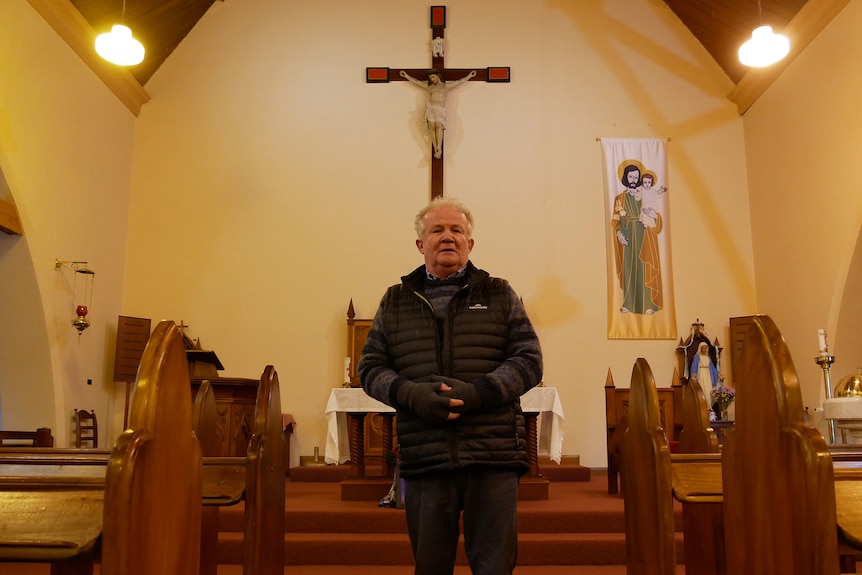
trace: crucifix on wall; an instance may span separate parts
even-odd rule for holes
[[[430,12],[432,67],[428,69],[408,69],[372,67],[366,68],[366,83],[387,83],[391,81],[408,81],[428,91],[428,100],[424,116],[431,140],[431,198],[443,196],[444,140],[446,113],[445,103],[448,90],[468,81],[501,82],[509,82],[511,78],[509,67],[489,67],[479,69],[445,68],[444,43],[446,20],[446,6],[432,6]]]

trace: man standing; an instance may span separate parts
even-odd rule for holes
[[[405,480],[406,519],[416,565],[415,575],[452,575],[459,536],[459,518],[463,511],[465,549],[473,575],[501,575],[513,572],[517,557],[517,504],[519,476],[528,471],[525,423],[518,398],[541,381],[542,359],[538,338],[520,300],[507,281],[493,277],[471,264],[473,218],[469,210],[452,197],[438,197],[418,213],[415,222],[418,249],[426,262],[385,292],[368,335],[358,367],[362,385],[367,394],[396,409],[401,475]]]

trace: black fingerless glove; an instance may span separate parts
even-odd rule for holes
[[[434,375],[431,381],[445,383],[453,389],[447,392],[442,392],[443,396],[462,400],[465,405],[456,407],[449,407],[450,411],[463,414],[472,411],[481,407],[481,400],[477,388],[472,384],[458,379]]]
[[[440,388],[440,383],[428,382],[417,382],[407,381],[397,391],[397,401],[411,412],[425,420],[439,423],[446,422],[450,413],[449,398],[441,395]]]

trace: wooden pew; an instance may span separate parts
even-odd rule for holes
[[[700,385],[685,386],[681,418],[684,424],[680,434],[679,449],[698,453],[670,454],[669,441],[660,416],[661,410],[654,378],[646,360],[639,358],[633,369],[628,406],[628,428],[622,440],[621,455],[624,469],[629,471],[636,485],[629,485],[623,471],[622,480],[626,512],[626,533],[629,573],[656,575],[673,572],[676,564],[674,541],[674,508],[672,494],[682,472],[682,480],[690,491],[686,497],[679,498],[683,503],[684,552],[687,575],[720,575],[725,574],[721,501],[720,493],[717,499],[706,492],[709,488],[697,483],[702,465],[717,465],[720,482],[720,458],[717,438],[709,426],[707,405]],[[697,469],[694,479],[684,474],[686,469]]]
[[[191,403],[182,334],[172,322],[162,322],[153,332],[141,362],[128,428],[118,439],[106,462],[104,452],[85,450],[36,451],[4,450],[0,486],[0,519],[5,527],[0,533],[0,561],[35,561],[52,563],[52,573],[92,573],[94,560],[100,556],[102,574],[139,575],[158,573],[177,575],[197,572],[199,559],[200,505],[202,490],[200,447],[190,428]],[[39,469],[44,473],[33,475],[33,469]]]
[[[685,558],[686,571],[688,575],[725,575],[727,571],[725,558],[722,497],[714,495],[708,485],[699,484],[690,477],[686,477],[686,473],[696,463],[708,473],[710,469],[720,476],[720,449],[718,440],[709,420],[710,409],[700,385],[695,382],[687,382],[684,387],[682,417],[683,427],[679,436],[679,452],[671,457],[671,481],[674,497],[682,503]]]
[[[620,466],[626,530],[626,562],[628,575],[674,575],[676,567],[674,513],[671,495],[671,470],[669,441],[662,426],[658,395],[651,370],[645,359],[639,358],[634,365],[628,398],[627,429],[622,438],[620,449]]]
[[[754,316],[748,329],[741,357],[741,379],[737,384],[735,426],[728,431],[723,445],[722,474],[725,525],[730,526],[725,533],[728,572],[740,575],[759,574],[835,575],[839,572],[839,562],[835,483],[832,459],[823,436],[804,422],[804,408],[795,369],[785,342],[774,322],[767,316]]]
[[[115,442],[106,471],[104,498],[104,519],[101,543],[101,571],[107,574],[150,575],[157,573],[181,575],[198,572],[202,497],[202,455],[200,445],[191,428],[191,400],[189,392],[188,365],[181,331],[172,321],[161,321],[155,329],[142,356],[129,417],[129,426]]]
[[[216,405],[214,392],[211,385],[208,381],[204,381],[198,388],[193,404],[192,415],[192,427],[201,446],[202,453],[205,458],[216,456],[220,451],[220,442],[218,436]],[[215,551],[218,546],[218,532],[219,506],[204,503],[201,510],[200,567],[200,575],[217,575],[218,555]]]
[[[694,502],[712,500],[724,502],[723,524],[734,526],[725,532],[727,569],[729,573],[803,573],[816,574],[855,573],[856,549],[862,549],[862,449],[844,446],[827,446],[821,434],[804,423],[804,413],[796,375],[785,343],[774,323],[766,316],[752,316],[743,352],[738,387],[736,424],[728,434],[721,460],[680,462],[689,465],[673,465],[675,495],[689,493]]]
[[[0,447],[13,447],[18,446],[41,447],[53,447],[54,441],[50,428],[39,428],[35,431],[26,431],[0,430]]]
[[[220,481],[227,496],[223,504],[229,505],[244,499],[244,573],[258,575],[282,575],[284,568],[284,520],[286,459],[284,455],[285,443],[278,376],[272,365],[266,366],[261,376],[256,397],[255,415],[246,457],[204,457],[205,493],[209,486],[210,496],[204,500],[201,546],[201,575],[214,575],[217,571],[218,521],[218,501],[213,497],[215,484]],[[217,422],[214,395],[209,382],[204,380],[198,389],[194,406],[194,427],[205,453],[218,453],[221,443]],[[241,466],[242,475],[234,475],[235,466]],[[207,477],[207,469],[212,470]]]
[[[277,375],[272,366],[267,366],[262,376],[257,398],[256,415],[248,457],[203,457],[201,497],[204,505],[201,511],[201,542],[206,541],[209,547],[201,552],[201,573],[212,573],[216,567],[217,519],[206,525],[203,519],[209,511],[223,505],[232,505],[246,498],[246,484],[250,485],[253,496],[246,501],[246,558],[245,573],[283,573],[284,495],[284,436],[281,427],[281,406]],[[111,452],[103,449],[63,449],[15,448],[0,450],[0,489],[8,488],[11,482],[16,488],[24,484],[40,484],[48,482],[55,487],[66,486],[84,489],[101,503],[99,492],[104,490]],[[201,445],[209,451],[218,432],[215,425],[215,405],[209,386],[203,386],[199,391],[191,418]],[[93,528],[88,548],[82,545],[76,556],[83,556],[98,543],[98,530]],[[0,559],[14,560],[15,556],[6,554],[0,540]],[[80,572],[92,572],[92,557],[87,556],[82,563],[90,565]],[[90,518],[96,521],[98,513],[94,512]]]
[[[606,379],[605,388],[608,476],[608,494],[617,494],[621,467],[621,457],[620,450],[621,442],[628,424],[627,416],[630,400],[630,389],[615,387],[612,375],[609,369]],[[667,388],[657,388],[657,398],[660,408],[660,420],[663,428],[671,431],[668,435],[669,441],[675,442],[679,437],[683,424],[680,415],[682,410],[683,394],[683,388],[677,373],[675,371],[671,386]]]
[[[256,402],[254,428],[248,448],[244,515],[245,533],[243,574],[248,575],[282,575],[284,571],[284,548],[285,488],[286,466],[284,454],[285,447],[278,376],[272,365],[266,367],[262,374]]]

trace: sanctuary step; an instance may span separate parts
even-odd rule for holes
[[[578,456],[562,456],[560,465],[545,457],[539,457],[539,462],[541,475],[550,481],[590,481],[591,475],[590,468],[580,465]],[[289,471],[290,482],[341,482],[349,476],[350,466],[348,462],[342,465],[303,465],[291,467]]]
[[[382,508],[370,501],[341,501],[339,483],[332,481],[294,481],[294,467],[286,484],[285,536],[285,566],[409,566],[413,562],[402,509]],[[623,501],[619,496],[607,494],[607,479],[603,472],[593,472],[587,481],[551,481],[549,501],[518,501],[520,539],[518,564],[523,566],[625,566],[625,532]],[[240,565],[243,557],[243,505],[238,505],[220,509],[218,558],[220,565]],[[677,504],[677,559],[681,563],[683,558],[681,510]],[[462,546],[457,559],[459,565],[467,565]]]

